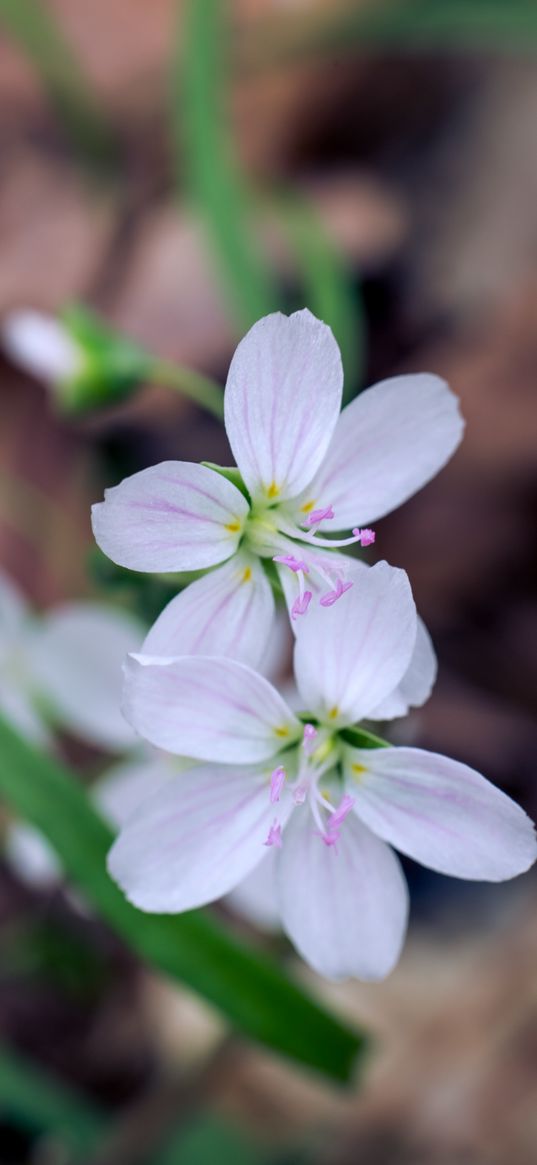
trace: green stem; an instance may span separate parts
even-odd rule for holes
[[[222,420],[224,413],[222,389],[216,382],[193,370],[162,360],[156,359],[149,364],[148,374],[149,378],[156,383],[177,390],[214,415],[217,419]]]

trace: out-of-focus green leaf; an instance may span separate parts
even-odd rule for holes
[[[81,64],[65,40],[48,7],[39,0],[0,0],[0,22],[31,62],[69,135],[72,145],[81,158],[93,167],[102,170],[110,169],[114,161],[115,145],[111,131],[85,76]]]
[[[167,1146],[156,1155],[154,1165],[215,1165],[216,1161],[220,1165],[267,1165],[267,1153],[257,1148],[242,1132],[212,1117],[204,1117],[187,1127],[180,1130],[170,1138]]]
[[[312,207],[307,203],[289,195],[277,202],[277,208],[282,223],[295,254],[305,293],[300,306],[308,306],[312,312],[330,326],[340,346],[345,374],[344,403],[353,397],[361,386],[364,373],[366,338],[362,303],[353,286],[350,274],[343,260],[327,236],[322,223]]]
[[[358,1056],[365,1050],[366,1040],[325,1011],[266,958],[233,940],[210,916],[200,911],[174,916],[144,915],[128,903],[106,871],[106,856],[114,838],[110,829],[95,812],[81,787],[65,768],[23,741],[6,722],[0,719],[0,793],[15,811],[41,831],[55,849],[65,871],[101,915],[145,962],[191,987],[222,1011],[240,1031],[298,1062],[339,1081],[349,1081]]]
[[[105,1127],[105,1120],[98,1111],[61,1082],[53,1080],[41,1070],[7,1048],[0,1046],[0,1112],[24,1128],[37,1133],[48,1134],[69,1151],[69,1160],[82,1160],[98,1146]]]
[[[282,14],[257,22],[252,30],[246,27],[236,47],[236,65],[241,72],[257,71],[310,57],[338,53],[355,52],[362,47],[367,50],[382,49],[459,51],[464,50],[534,51],[537,46],[537,6],[534,0],[370,0],[359,5],[352,2],[335,6],[305,19],[304,15]]]
[[[276,285],[255,240],[251,199],[248,188],[235,157],[226,115],[227,85],[225,73],[227,14],[220,0],[188,0],[173,61],[171,91],[171,123],[179,185],[186,183],[197,209],[203,217],[211,246],[220,268],[221,276],[241,325],[246,327],[279,306]]]

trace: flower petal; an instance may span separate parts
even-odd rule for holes
[[[148,634],[142,649],[143,653],[151,656],[216,655],[237,659],[254,667],[259,664],[266,650],[275,614],[274,598],[266,575],[258,559],[240,551],[231,560],[190,585],[167,605]]]
[[[383,381],[362,393],[343,410],[324,461],[308,489],[307,501],[316,506],[333,506],[335,518],[324,526],[332,531],[365,524],[377,520],[404,502],[431,479],[448,461],[462,438],[464,423],[459,413],[458,400],[443,380],[431,374],[423,373],[396,377]]]
[[[128,652],[139,646],[143,632],[141,625],[123,612],[93,602],[81,602],[62,605],[45,616],[28,641],[26,650],[28,666],[34,684],[52,709],[58,722],[75,734],[101,747],[120,750],[134,742],[134,736],[121,711],[122,664]]]
[[[422,706],[430,696],[437,674],[437,658],[429,634],[422,620],[418,615],[415,645],[408,669],[396,689],[369,713],[370,720],[388,720],[406,715],[410,708]]]
[[[270,932],[281,930],[280,917],[276,893],[276,874],[277,848],[271,847],[258,865],[242,880],[235,887],[227,896],[226,903],[234,912],[255,926]]]
[[[467,879],[498,881],[510,878],[527,870],[537,856],[537,848],[533,825],[522,809],[501,791],[470,767],[446,757],[418,749],[400,747],[369,750],[346,750],[346,771],[349,779],[354,776],[355,811],[374,832],[420,863],[442,873]]]
[[[95,538],[102,551],[113,561],[125,567],[140,571],[185,571],[205,568],[226,560],[237,548],[249,507],[244,495],[226,478],[205,466],[183,462],[168,461],[136,473],[105,493],[105,501],[92,506],[92,521]]]
[[[4,572],[0,570],[0,657],[4,657],[4,652],[9,649],[10,645],[18,636],[28,618],[28,607],[21,593],[12,580]]]
[[[352,589],[330,608],[315,606],[300,621],[295,649],[295,677],[306,708],[337,726],[353,723],[367,716],[399,683],[409,666],[416,637],[416,615],[409,582],[406,573],[383,562],[355,574]]]
[[[49,747],[52,742],[52,737],[32,701],[31,696],[24,691],[22,687],[18,687],[9,677],[1,677],[0,682],[0,713],[26,739],[43,748]]]
[[[352,815],[345,821],[336,847],[326,847],[316,834],[311,814],[303,809],[296,809],[286,827],[277,866],[277,887],[284,928],[301,955],[317,971],[328,978],[338,980],[351,976],[370,980],[381,979],[390,972],[398,959],[406,930],[408,899],[406,884],[396,855],[364,826]]]
[[[208,765],[188,770],[161,787],[127,822],[110,852],[108,866],[111,874],[134,904],[145,911],[172,913],[193,909],[224,895],[246,876],[265,855],[264,843],[274,815],[274,806],[270,805],[268,779],[257,770]],[[291,801],[288,797],[289,806],[281,806],[280,816],[289,812]]]
[[[180,770],[174,768],[174,764],[179,764],[176,758],[172,758],[152,750],[109,768],[92,787],[91,792],[92,800],[109,823],[117,828],[121,827],[139,807],[163,785],[175,777]],[[189,761],[187,767],[192,767]]]
[[[343,373],[339,348],[329,327],[317,319],[306,309],[288,317],[278,312],[257,321],[239,345],[231,363],[225,391],[225,420],[228,437],[238,466],[252,496],[280,500],[298,495],[313,477],[325,454],[335,428],[341,401]]]
[[[10,867],[23,884],[38,890],[52,889],[62,879],[62,868],[54,850],[45,837],[36,829],[24,822],[15,822],[8,827],[5,842],[4,855]]]
[[[31,375],[48,382],[55,382],[65,380],[76,375],[82,366],[82,355],[62,323],[53,317],[31,309],[11,311],[4,318],[2,325],[2,338],[3,346],[11,360]]]
[[[124,710],[128,720],[139,733],[153,744],[174,753],[196,759],[240,764],[264,760],[273,756],[285,745],[300,737],[300,724],[270,683],[247,666],[236,661],[213,657],[180,657],[169,660],[137,655],[129,657],[125,667]]]

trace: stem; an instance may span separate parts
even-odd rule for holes
[[[191,369],[185,368],[163,360],[156,359],[149,366],[148,375],[155,383],[164,385],[180,392],[208,411],[219,420],[223,420],[223,392],[219,385],[214,381]]]

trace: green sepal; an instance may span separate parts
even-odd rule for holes
[[[340,735],[344,742],[354,747],[361,749],[371,749],[392,747],[390,743],[362,727],[353,727],[355,726],[340,730]]]
[[[78,347],[82,364],[76,374],[62,383],[59,396],[62,404],[69,411],[80,411],[114,404],[130,395],[149,377],[153,361],[151,357],[135,344],[110,330],[97,315],[79,304],[70,306],[63,311],[61,319],[71,339]]]
[[[207,461],[201,461],[202,465],[214,471],[224,477],[239,489],[249,503],[251,504],[251,497],[247,488],[237,467],[222,467],[214,463]]]

